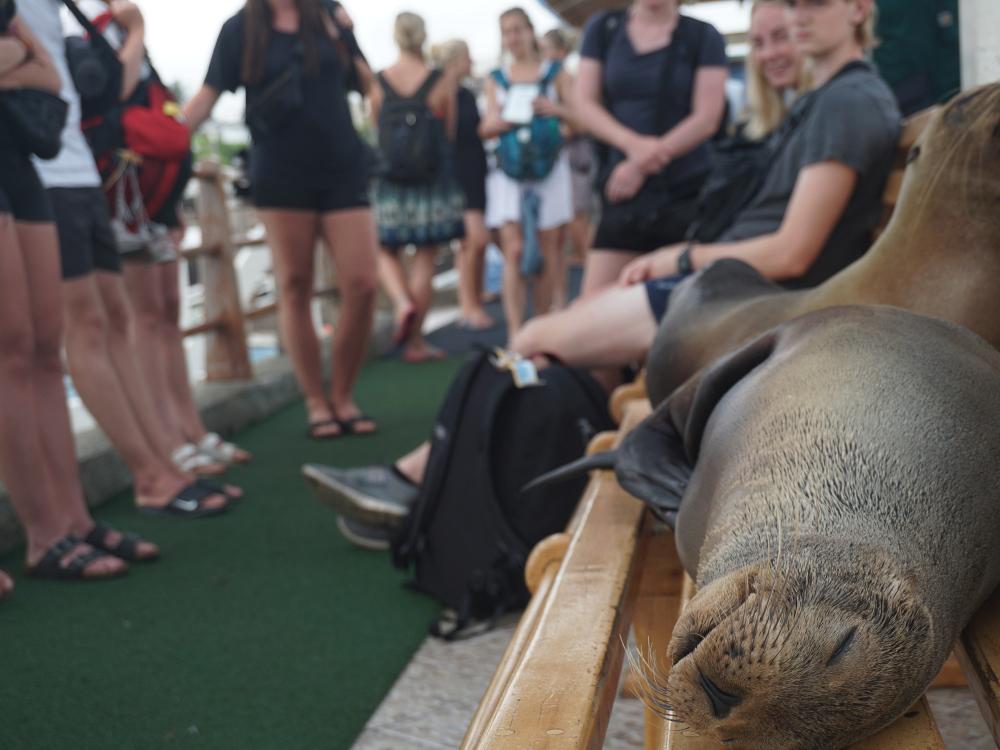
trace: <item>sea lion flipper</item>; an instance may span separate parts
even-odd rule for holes
[[[705,427],[718,402],[741,380],[771,356],[782,328],[768,332],[702,370],[667,398],[652,414],[625,437],[618,451],[616,474],[620,484],[631,494],[647,503],[660,518],[672,526],[694,469]]]

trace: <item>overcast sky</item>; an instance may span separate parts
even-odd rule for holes
[[[393,20],[400,11],[409,10],[420,13],[426,20],[431,41],[437,41],[456,37],[465,39],[472,49],[474,58],[482,64],[490,64],[499,56],[499,34],[497,20],[500,12],[518,3],[528,11],[540,33],[558,25],[558,19],[537,0],[341,0],[355,21],[359,43],[375,69],[385,67],[395,59],[396,49],[392,40]],[[243,5],[243,0],[138,0],[147,20],[148,47],[155,64],[166,82],[180,81],[189,95],[201,84],[221,25]],[[743,8],[734,0],[722,0],[688,7],[684,10],[715,23],[723,33],[746,28],[749,2]],[[242,112],[242,98],[228,97],[215,112],[218,118],[224,120],[238,120]]]

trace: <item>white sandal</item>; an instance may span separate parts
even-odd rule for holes
[[[211,432],[205,435],[197,445],[197,449],[203,454],[208,456],[217,461],[228,464],[239,463],[246,463],[248,459],[240,460],[237,455],[243,451],[239,447],[232,443],[225,441],[217,433]]]
[[[202,452],[199,449],[194,443],[185,443],[172,452],[171,458],[175,465],[182,471],[186,473],[196,473],[201,469],[218,467],[220,462],[213,457]]]

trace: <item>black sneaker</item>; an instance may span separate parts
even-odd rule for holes
[[[389,551],[392,532],[387,529],[360,523],[338,515],[337,526],[343,537],[356,546],[373,551]]]
[[[339,514],[353,521],[380,528],[394,530],[400,527],[417,497],[419,488],[391,466],[372,466],[347,469],[308,464],[302,467],[303,476],[320,501],[330,506]]]

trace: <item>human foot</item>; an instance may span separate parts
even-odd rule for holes
[[[409,339],[412,334],[417,315],[416,309],[412,306],[406,306],[397,308],[394,317],[395,325],[392,340],[393,346],[398,346]]]
[[[198,451],[218,462],[226,464],[244,464],[252,460],[252,454],[233,443],[223,440],[219,434],[212,432],[205,434],[197,443]]]
[[[140,511],[153,514],[185,515],[192,517],[215,514],[226,510],[230,501],[226,494],[198,488],[196,482],[182,476],[156,476],[158,477],[137,479],[135,502]]]
[[[375,433],[378,427],[377,422],[372,418],[364,414],[358,406],[352,401],[334,405],[333,410],[337,421],[341,429],[342,434],[351,435],[367,435]]]
[[[307,401],[306,407],[308,415],[307,436],[314,440],[322,440],[340,437],[343,433],[339,420],[330,405],[323,401],[312,403]]]
[[[6,598],[14,591],[14,583],[12,578],[4,571],[0,569],[0,601]]]
[[[440,360],[446,358],[446,353],[442,350],[424,343],[409,346],[402,352],[402,359],[406,362],[412,364],[417,364],[429,361]]]
[[[132,533],[121,533],[105,523],[96,522],[87,532],[80,535],[84,542],[94,548],[108,553],[128,562],[149,562],[159,559],[160,553],[158,546]]]
[[[197,445],[193,443],[185,443],[174,450],[170,456],[174,465],[182,472],[208,476],[216,476],[223,473],[227,465],[200,451]]]
[[[32,559],[30,555],[26,563],[26,573],[33,577],[52,580],[94,580],[114,577],[122,575],[128,571],[128,565],[120,558],[81,542],[76,537],[69,535],[57,541]]]
[[[459,320],[459,326],[471,330],[479,331],[491,329],[496,325],[496,321],[481,308],[467,313],[463,313]]]

